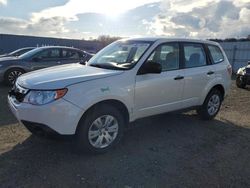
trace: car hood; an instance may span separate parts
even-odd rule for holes
[[[0,55],[0,58],[6,57],[10,57],[9,56],[8,54],[2,54],[4,55]]]
[[[121,74],[125,71],[103,69],[89,66],[83,65],[79,63],[75,63],[75,64],[64,65],[47,68],[32,72],[24,74],[17,79],[17,84],[25,88],[32,89],[47,89],[45,90],[54,89],[58,89],[67,87],[69,85],[75,84],[81,82],[108,77],[120,74]]]
[[[21,60],[17,57],[9,56],[10,57],[6,56],[2,57],[0,55],[0,64],[10,62],[10,61],[14,61]]]

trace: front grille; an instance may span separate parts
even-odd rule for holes
[[[26,89],[22,87],[17,84],[15,84],[11,90],[9,92],[9,96],[11,96],[15,97],[15,99],[19,102],[23,102],[24,99],[27,93],[28,93],[28,89]]]

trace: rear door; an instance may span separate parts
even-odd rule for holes
[[[60,59],[61,64],[65,64],[76,63],[80,62],[81,57],[80,59],[80,57],[81,55],[79,51],[71,49],[62,49],[61,60]]]
[[[33,57],[31,63],[32,69],[35,70],[43,68],[45,68],[58,65],[60,64],[60,49],[58,48],[52,48],[50,49],[45,49],[34,56]]]
[[[183,102],[183,108],[189,107],[191,106],[200,105],[200,99],[209,82],[212,81],[215,77],[215,70],[214,66],[211,66],[211,63],[209,57],[206,52],[206,47],[204,44],[198,43],[193,43],[185,42],[180,46],[182,46],[184,63],[184,79]]]

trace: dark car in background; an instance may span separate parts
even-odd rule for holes
[[[53,46],[44,47],[36,48],[17,57],[6,57],[0,58],[0,81],[4,81],[8,85],[13,85],[18,76],[24,73],[36,70],[53,66],[66,64],[73,63],[84,62],[89,60],[92,56],[92,54],[86,52],[79,49],[69,47]]]
[[[245,88],[247,86],[245,85],[250,85],[250,61],[248,61],[248,65],[241,68],[237,71],[236,79],[236,83],[237,87],[241,88]]]
[[[14,51],[6,54],[0,55],[0,58],[5,57],[13,57],[11,56],[17,57],[31,50],[35,49],[35,47],[24,47],[26,48],[21,48]]]

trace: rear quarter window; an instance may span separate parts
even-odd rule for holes
[[[210,52],[212,60],[212,63],[215,64],[220,63],[220,62],[224,61],[224,57],[222,53],[222,52],[218,46],[210,45],[208,45],[208,48]]]

